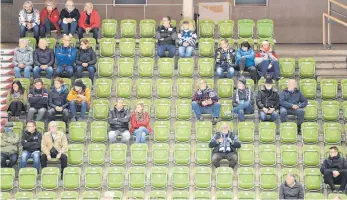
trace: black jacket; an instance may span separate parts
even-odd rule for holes
[[[55,87],[54,86],[52,90],[49,94],[49,107],[51,108],[55,108],[57,106],[65,108],[69,105],[67,99],[68,94],[69,92],[68,88],[64,85],[62,85],[60,92],[57,91]]]
[[[280,187],[279,198],[280,200],[287,199],[303,200],[304,198],[304,191],[303,187],[299,182],[295,181],[295,185],[293,187],[289,187],[286,183],[287,182],[282,183]]]
[[[23,146],[23,150],[25,150],[31,152],[37,151],[41,151],[41,146],[42,134],[35,130],[36,131],[32,134],[26,131],[23,131],[22,137],[21,140],[21,145]]]
[[[250,105],[254,106],[254,101],[253,94],[252,90],[248,88],[244,88],[246,89],[244,90],[237,89],[236,92],[234,92],[232,104],[233,104],[233,108],[234,107],[238,106],[240,101],[243,100],[246,102],[247,101],[249,101]]]
[[[45,108],[47,109],[48,105],[48,100],[49,94],[47,90],[43,88],[39,90],[35,89],[31,89],[28,96],[28,100],[30,104],[30,107],[32,107],[36,109]]]
[[[217,132],[213,137],[209,144],[209,147],[212,148],[213,148],[213,153],[215,153],[219,152],[220,147],[220,143],[217,141],[222,137],[221,134],[223,133]],[[237,136],[231,132],[229,132],[227,137],[230,138],[233,142],[234,143],[230,143],[231,152],[237,152],[237,148],[240,148],[241,146],[241,144]]]
[[[331,171],[331,172],[335,170],[340,172],[344,170],[347,170],[347,160],[344,158],[339,155],[341,154],[339,154],[335,157],[330,157],[330,156],[326,159],[324,161],[322,165],[321,166],[320,170],[323,175],[325,171]]]
[[[280,95],[280,105],[285,108],[287,109],[291,109],[294,104],[299,106],[299,108],[304,108],[306,107],[308,102],[306,98],[305,98],[303,94],[300,90],[296,89],[293,91],[289,91],[287,87],[286,89],[282,91],[279,95]]]
[[[78,52],[76,59],[76,64],[79,66],[83,65],[81,64],[84,63],[88,63],[88,66],[93,65],[95,65],[97,61],[95,52],[94,51],[91,46],[90,48],[86,49],[80,49]]]
[[[275,89],[274,88],[270,90],[271,91],[266,90],[265,86],[262,86],[260,92],[258,92],[257,99],[257,105],[259,109],[268,108],[272,108],[279,109],[279,95]]]
[[[156,31],[156,37],[158,40],[158,45],[164,44],[168,44],[175,45],[175,40],[177,39],[177,35],[176,28],[174,27],[167,28],[162,25],[158,27]]]
[[[69,12],[68,12],[65,8],[61,10],[60,15],[60,19],[63,21],[64,18],[74,18],[78,24],[78,22],[80,17],[80,13],[78,9],[76,7],[73,11]]]
[[[216,64],[222,64],[226,63],[230,65],[235,63],[236,59],[235,61],[236,52],[233,48],[229,48],[226,50],[222,49],[224,48],[219,47],[215,52],[215,56]]]
[[[123,110],[117,111],[119,110],[115,108],[112,110],[110,110],[109,115],[108,122],[110,125],[111,130],[118,130],[122,132],[126,130],[129,130],[130,112],[130,110],[126,108],[121,109]]]
[[[44,49],[37,48],[34,53],[34,65],[36,66],[47,65],[53,67],[54,61],[55,63],[55,58],[54,53],[51,49],[47,48],[43,50]]]

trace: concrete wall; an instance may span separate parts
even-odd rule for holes
[[[230,18],[236,21],[241,18],[248,18],[256,20],[262,18],[270,18],[274,20],[275,24],[275,37],[278,43],[322,43],[322,13],[327,11],[327,0],[269,0],[269,5],[266,7],[236,7],[232,6]],[[181,19],[182,5],[174,6],[170,5],[160,6],[148,5],[144,10],[144,6],[107,6],[107,17],[119,20],[130,18],[135,19],[139,21],[145,17],[153,19],[160,20],[162,16],[168,15],[177,20]],[[2,5],[1,10],[1,35],[2,42],[11,42],[18,41],[19,32],[18,27],[18,13],[22,6],[24,0],[15,0],[13,6],[6,6]],[[347,28],[335,23],[332,27],[333,33],[333,43],[347,43]],[[148,4],[182,4],[184,0],[148,0]],[[102,18],[106,17],[106,6],[95,6]],[[99,4],[111,4],[113,0],[92,0],[92,2]],[[202,2],[219,2],[222,0],[194,0],[195,4]],[[75,0],[76,3],[83,3],[86,1],[80,0]],[[42,9],[44,5],[37,5],[35,8]],[[341,2],[347,4],[347,0],[338,0]],[[79,4],[78,9],[82,10],[83,6]],[[341,10],[343,14],[347,15],[347,11]],[[198,12],[198,7],[195,5],[195,11]],[[64,5],[59,5],[58,8],[61,9]],[[229,0],[232,5],[234,0]],[[62,0],[56,2],[66,2]],[[44,2],[38,1],[32,0],[35,2]]]

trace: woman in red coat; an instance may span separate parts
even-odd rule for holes
[[[150,132],[151,134],[152,130],[150,126],[150,119],[148,113],[144,111],[144,104],[142,103],[138,103],[135,110],[132,114],[131,119],[131,125],[130,132],[134,134],[136,137],[136,143],[146,143],[146,137]]]
[[[79,39],[83,38],[83,33],[87,33],[92,32],[93,34],[93,38],[97,41],[99,29],[100,29],[100,17],[97,11],[95,10],[93,10],[93,4],[89,2],[88,1],[85,5],[84,9],[85,10],[80,13],[80,18],[78,23],[79,27],[78,31],[79,37]]]
[[[61,33],[59,23],[60,18],[59,16],[59,12],[54,1],[50,0],[45,1],[46,7],[42,9],[42,10],[40,13],[40,36],[42,37],[46,37],[46,34],[49,35],[51,30],[57,30],[58,34],[60,34]]]

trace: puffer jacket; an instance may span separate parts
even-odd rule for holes
[[[66,108],[68,105],[67,97],[69,92],[68,89],[65,84],[63,86],[62,84],[61,90],[58,92],[54,86],[52,90],[49,94],[49,108],[55,108],[57,106],[64,108]]]
[[[116,107],[112,110],[110,110],[109,115],[108,122],[110,125],[111,130],[118,130],[121,132],[126,131],[124,130],[129,130],[130,112],[130,110],[126,108],[119,110]]]
[[[12,154],[17,153],[18,155],[18,150],[19,138],[18,134],[13,132],[14,131],[9,131],[11,132],[7,132],[1,133],[1,151],[7,153]]]
[[[90,48],[86,49],[80,49],[78,52],[76,59],[76,64],[79,66],[83,65],[81,64],[84,63],[88,63],[88,66],[95,65],[97,61],[95,52],[94,51],[91,46]]]
[[[293,187],[289,187],[286,183],[287,182],[282,183],[280,187],[279,198],[280,200],[287,199],[303,200],[304,198],[304,191],[303,187],[299,182],[295,181],[295,185]]]
[[[21,139],[21,143],[23,147],[23,151],[24,150],[31,152],[31,153],[35,151],[41,151],[41,148],[42,134],[41,135],[36,129],[34,133],[30,133],[27,131],[23,131],[22,137]]]
[[[255,57],[255,54],[252,48],[249,48],[248,51],[243,51],[240,47],[237,51],[236,56],[236,64],[239,64],[242,57],[245,57],[246,59],[245,65],[246,65],[245,67],[247,68],[253,66],[255,66],[255,60],[254,62]],[[239,69],[242,71],[245,69]]]
[[[55,54],[57,61],[57,65],[60,66],[64,65],[69,66],[73,66],[76,58],[76,48],[72,47],[63,47],[63,45],[58,45],[60,46],[56,47]]]
[[[276,89],[266,90],[265,86],[262,86],[260,92],[258,92],[257,99],[257,105],[259,109],[268,108],[272,108],[279,109],[279,95]]]
[[[53,51],[52,50],[48,48],[44,49],[37,48],[34,53],[34,65],[37,66],[45,65],[50,66],[52,67],[54,63],[55,60]]]
[[[52,148],[53,146],[60,154],[64,154],[67,153],[68,149],[68,144],[66,136],[63,132],[58,131],[56,133],[54,141],[53,141],[52,137],[51,132],[48,132],[44,133],[41,144],[41,149],[43,154],[50,155],[50,151]]]
[[[64,20],[64,19],[68,18],[72,18],[74,21],[78,23],[78,21],[80,17],[80,13],[78,9],[77,8],[73,8],[75,9],[69,12],[66,8],[65,8],[61,10],[60,14],[60,18],[63,23],[65,23]]]
[[[215,56],[216,64],[222,64],[226,63],[230,65],[233,64],[235,64],[235,58],[236,52],[233,48],[229,48],[226,50],[222,49],[224,48],[219,47],[215,52]]]
[[[30,104],[30,107],[32,107],[36,109],[45,108],[47,109],[48,105],[49,94],[47,90],[43,88],[39,90],[35,89],[31,89],[28,96],[28,100]]]
[[[254,103],[253,93],[252,90],[246,87],[244,90],[237,89],[233,96],[233,100],[232,102],[234,107],[238,106],[240,101],[240,100],[244,100],[245,102],[249,101],[250,105],[253,105]]]
[[[207,87],[203,90],[199,88],[196,92],[195,92],[193,97],[192,100],[193,101],[197,102],[200,106],[204,106],[202,104],[203,101],[210,99],[212,100],[212,104],[207,106],[211,106],[218,102],[218,96],[216,92],[214,90]]]
[[[187,46],[195,47],[196,45],[197,40],[197,36],[196,32],[188,30],[181,30],[181,31],[178,35],[178,44],[181,46],[183,46],[183,43],[186,42],[190,45]]]
[[[83,100],[78,97],[78,93],[73,89],[75,88],[72,88],[69,93],[67,97],[67,100],[70,101],[76,101],[79,105],[82,101]],[[85,101],[88,103],[89,107],[90,106],[91,100],[91,95],[89,87],[88,89],[84,84],[82,88],[82,93],[80,93],[86,97]]]
[[[156,37],[158,40],[158,45],[166,44],[171,45],[175,45],[175,40],[177,39],[177,35],[176,28],[174,27],[167,28],[162,25],[158,27],[156,31]]]
[[[33,65],[33,52],[32,48],[28,47],[22,48],[20,48],[19,47],[15,49],[14,52],[13,64],[16,66],[18,66],[18,64],[25,64],[25,66],[29,66]]]

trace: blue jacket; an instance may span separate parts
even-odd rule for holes
[[[248,49],[248,51],[242,51],[242,50],[240,47],[237,51],[236,56],[236,64],[239,64],[240,61],[243,56],[246,58],[246,64],[245,62],[246,68],[253,66],[255,66],[255,61],[254,63],[255,55],[255,54],[252,48]]]
[[[74,66],[75,61],[76,57],[76,48],[72,47],[63,47],[62,45],[58,45],[60,46],[56,47],[55,54],[58,66],[64,65],[69,66]]]
[[[299,106],[299,108],[304,108],[307,106],[308,102],[306,98],[305,98],[303,94],[300,90],[296,89],[293,91],[288,91],[288,89],[286,89],[282,91],[279,96],[280,100],[280,106],[281,106],[287,109],[291,109],[294,104]]]

